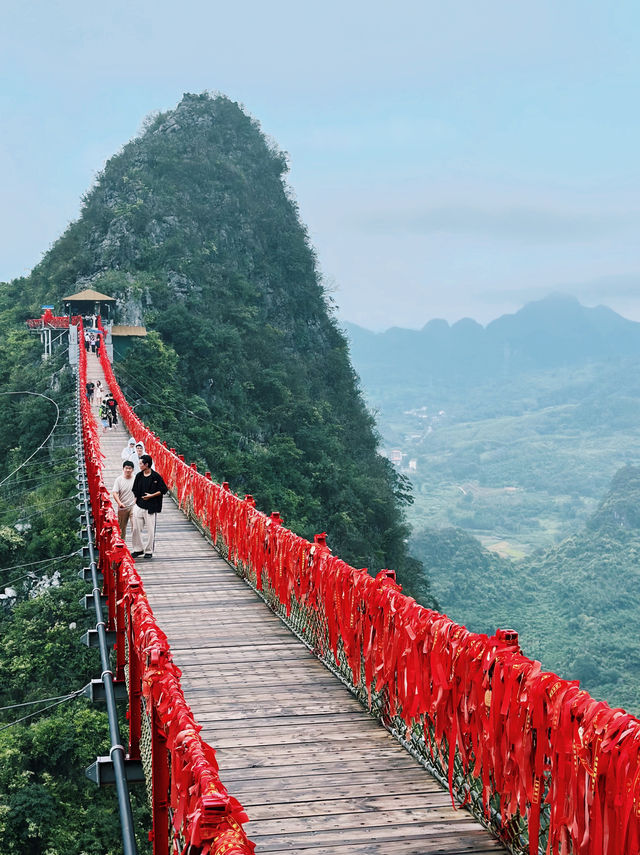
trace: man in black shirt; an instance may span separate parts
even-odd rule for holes
[[[148,559],[152,558],[154,546],[157,516],[162,510],[162,496],[167,493],[168,489],[162,477],[152,469],[152,459],[150,455],[144,453],[140,458],[141,471],[137,474],[133,482],[132,491],[136,499],[136,505],[133,510],[132,531],[132,557],[143,556]],[[147,532],[147,545],[143,545],[142,531],[146,528]]]
[[[112,424],[118,424],[117,411],[117,403],[110,393],[105,400],[105,402],[111,414],[112,418]]]

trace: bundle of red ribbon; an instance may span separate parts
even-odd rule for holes
[[[100,357],[108,382],[131,433],[142,440],[168,485],[175,490],[181,506],[190,508],[215,541],[222,542],[230,561],[250,570],[259,589],[266,587],[289,612],[293,603],[317,618],[307,635],[314,647],[329,646],[337,663],[340,649],[346,654],[355,686],[362,685],[362,665],[366,692],[386,690],[390,716],[399,715],[410,728],[418,722],[429,741],[429,729],[433,727],[437,750],[446,737],[449,784],[453,796],[454,755],[456,750],[467,775],[481,779],[486,814],[492,796],[499,795],[502,829],[517,813],[527,819],[530,853],[538,853],[541,808],[549,813],[548,852],[578,855],[636,855],[640,850],[640,722],[633,716],[594,700],[574,682],[560,679],[497,638],[474,633],[405,596],[385,571],[375,577],[349,566],[319,544],[311,544],[254,508],[253,501],[243,500],[197,472],[148,430],[126,403],[103,349]]]

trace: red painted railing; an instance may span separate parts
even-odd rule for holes
[[[637,855],[640,850],[640,722],[635,717],[591,698],[578,684],[541,670],[540,664],[524,656],[507,632],[491,637],[472,633],[440,614],[425,608],[403,594],[387,570],[375,578],[332,555],[320,538],[314,545],[284,528],[276,514],[269,517],[255,509],[250,496],[243,500],[199,473],[145,427],[124,399],[103,349],[101,357],[107,383],[133,436],[140,439],[182,507],[188,508],[232,563],[289,616],[296,615],[298,632],[374,705],[383,696],[380,716],[412,750],[420,743],[426,757],[442,770],[457,801],[470,801],[478,794],[479,812],[513,851],[585,855]],[[167,642],[155,625],[143,595],[138,593],[132,619],[139,635],[136,648],[146,675],[154,675],[148,649],[165,651]],[[141,583],[118,536],[115,515],[108,517],[111,530],[105,541],[106,554],[125,568],[121,575],[127,590],[117,592],[127,610]],[[111,514],[109,499],[103,487],[96,500]],[[151,647],[144,634],[146,615],[153,629]],[[168,662],[161,674],[171,681],[175,672]],[[99,455],[98,438],[91,432],[93,455]]]
[[[63,316],[53,316],[51,310],[45,310],[42,316],[36,319],[29,319],[25,322],[30,329],[43,329],[45,326],[57,329],[68,329],[70,324],[70,318]],[[80,321],[80,316],[72,316],[71,323],[75,325]]]
[[[129,757],[143,760],[153,813],[153,855],[166,855],[183,851],[199,855],[250,855],[255,850],[241,826],[248,819],[239,802],[228,794],[220,780],[214,750],[199,737],[200,729],[184,697],[180,683],[181,672],[173,662],[166,636],[156,622],[134,562],[121,537],[116,513],[102,475],[103,463],[97,426],[84,391],[86,380],[86,351],[80,347],[79,364],[84,451],[99,559],[99,568],[103,575],[109,615],[108,629],[116,631],[116,680],[126,681],[129,698]],[[109,371],[107,381],[112,391],[123,400],[106,360]]]

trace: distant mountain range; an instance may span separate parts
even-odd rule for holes
[[[405,385],[419,385],[425,381],[452,380],[464,384],[473,384],[492,375],[512,376],[524,371],[538,370],[620,358],[640,357],[640,323],[628,320],[605,306],[583,307],[575,297],[553,294],[545,299],[527,304],[516,313],[502,316],[484,327],[468,317],[451,325],[442,319],[431,320],[420,331],[394,327],[382,333],[376,333],[349,322],[344,325],[349,340],[353,362],[367,388],[401,382]]]

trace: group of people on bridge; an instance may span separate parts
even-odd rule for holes
[[[90,351],[95,354],[99,355],[102,342],[102,336],[99,330],[91,330],[87,329],[84,333],[84,346],[87,353]]]
[[[95,402],[104,433],[118,423],[117,402],[109,391],[105,391],[99,379],[95,384],[91,381],[87,381],[86,388],[87,398],[92,405]]]
[[[128,523],[131,522],[132,540],[132,556],[151,559],[154,551],[157,522],[157,515],[162,509],[162,497],[166,494],[168,489],[163,479],[152,467],[153,461],[150,455],[146,454],[143,442],[130,437],[127,446],[121,451],[122,467],[122,474],[117,477],[113,486],[112,493],[118,509],[118,518],[122,539],[125,540]],[[96,382],[88,381],[86,385],[86,393],[90,404],[96,403],[98,414],[104,433],[118,424],[117,403],[110,392],[104,389],[99,378]]]
[[[151,456],[145,452],[143,443],[131,437],[126,448],[121,452],[122,464],[122,472],[115,480],[112,491],[113,496],[118,508],[118,518],[122,539],[125,540],[128,522],[131,521],[132,537],[132,557],[151,559],[154,551],[157,522],[157,515],[162,511],[162,498],[168,491],[167,485],[159,474],[152,467],[153,461]],[[134,478],[136,463],[139,470]]]

